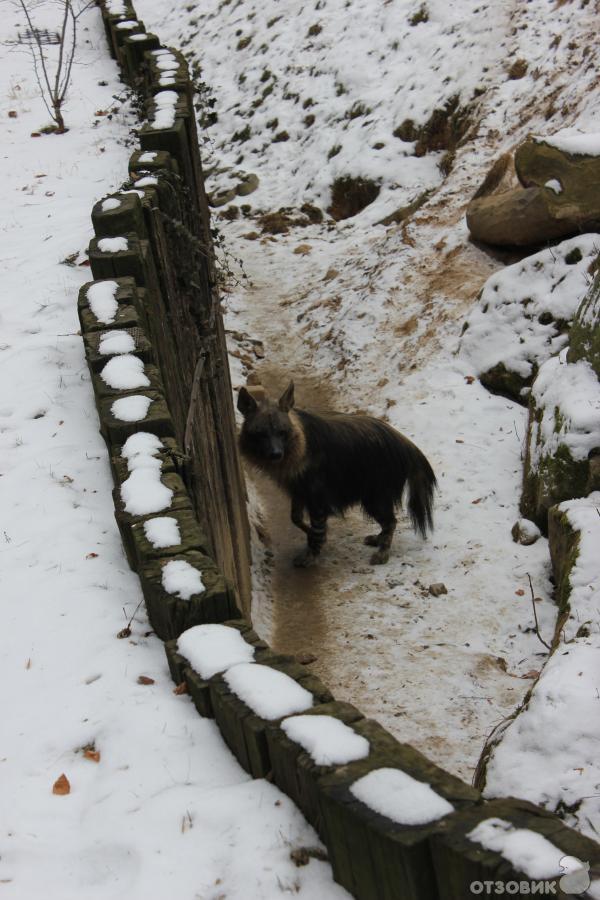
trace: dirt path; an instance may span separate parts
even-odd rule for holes
[[[349,248],[315,238],[310,262],[293,253],[296,238],[249,242],[242,248],[251,286],[234,292],[228,301],[227,326],[239,334],[233,350],[247,365],[236,364],[233,383],[242,384],[251,369],[275,397],[293,376],[299,407],[379,410],[423,447],[437,472],[441,490],[437,502],[437,528],[433,538],[424,543],[401,518],[388,566],[371,566],[363,538],[371,528],[358,511],[330,522],[329,539],[318,567],[298,571],[291,561],[305,537],[289,522],[289,501],[264,477],[248,471],[255,542],[253,623],[275,650],[314,659],[310,666],[339,698],[352,703],[447,768],[469,780],[488,732],[512,711],[529,686],[520,673],[536,668],[539,645],[525,629],[530,611],[514,603],[514,593],[529,568],[540,587],[545,551],[542,546],[526,555],[512,543],[505,560],[499,558],[493,542],[504,541],[516,514],[517,476],[504,477],[509,494],[490,489],[500,469],[517,471],[519,442],[512,429],[516,418],[522,434],[524,411],[487,394],[480,386],[469,386],[440,345],[441,331],[462,317],[469,293],[486,279],[496,265],[470,245],[449,257],[433,249],[409,270],[412,303],[389,307],[380,325],[378,342],[364,349],[359,394],[355,375],[319,364],[319,345],[304,327],[310,304],[317,316],[330,309],[332,292],[325,281],[321,304],[316,298],[333,253],[343,255]],[[396,381],[391,351],[394,342],[420,361],[414,373],[402,370],[401,414],[391,405],[387,414],[382,380]],[[490,416],[498,416],[499,442],[490,456]],[[440,580],[448,586],[448,596],[432,597],[428,586]],[[445,288],[451,299],[436,309],[436,292]],[[262,341],[259,357],[250,361],[252,341]],[[415,332],[401,326],[413,316],[419,324]],[[457,450],[454,438],[459,435],[462,448]],[[554,615],[549,602],[546,616]]]

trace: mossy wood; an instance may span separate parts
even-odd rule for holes
[[[233,592],[219,572],[212,559],[196,551],[191,551],[176,556],[150,560],[139,571],[140,578],[150,622],[157,635],[163,640],[169,640],[177,637],[184,631],[194,625],[209,623],[219,623],[239,616]],[[205,589],[194,594],[187,600],[168,592],[162,582],[164,566],[174,560],[184,560],[199,571]]]

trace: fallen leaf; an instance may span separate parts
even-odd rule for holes
[[[84,267],[88,267],[90,266],[90,262],[89,259],[86,259],[81,262],[77,265]]]
[[[70,783],[67,778],[64,772],[55,782],[52,789],[53,794],[58,795],[66,795],[70,793],[71,788]]]
[[[175,695],[182,695],[188,693],[188,686],[185,680],[180,683],[172,690]]]
[[[9,110],[8,113],[8,117],[11,118],[17,118],[17,111],[15,110]]]
[[[473,376],[468,375],[464,377],[464,379],[467,384],[471,384],[475,381],[475,377]]]
[[[94,552],[89,552],[91,553],[86,554],[86,559],[91,559],[98,558],[98,554]]]
[[[517,589],[514,593],[518,596],[523,596],[525,593],[526,592],[522,589]]]
[[[96,110],[94,114],[96,116],[103,116],[107,115],[107,112],[109,111],[100,109],[98,110]]]
[[[83,754],[85,759],[87,759],[99,764],[101,756],[99,751],[92,749],[88,748],[85,749]]]
[[[30,136],[33,138],[36,138],[41,137],[41,133],[39,132],[32,132]]]
[[[154,679],[150,678],[149,676],[141,675],[140,675],[137,680],[138,685],[139,684],[146,685],[150,685],[155,683]]]
[[[531,670],[518,677],[525,679],[534,679],[538,677],[540,673],[539,674],[539,670]]]
[[[311,245],[305,244],[300,244],[294,248],[293,253],[297,255],[306,255],[310,253],[312,249]]]
[[[464,444],[464,440],[460,439],[455,439],[455,442],[460,444]]]
[[[129,637],[131,634],[131,630],[129,626],[127,626],[117,633],[117,638],[121,639]]]
[[[480,497],[472,501],[472,505],[474,505],[479,504],[482,500],[484,498]]]

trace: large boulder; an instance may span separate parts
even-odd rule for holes
[[[526,402],[530,387],[540,366],[549,358],[564,348],[568,340],[568,330],[585,294],[589,267],[596,260],[600,243],[598,234],[588,234],[567,240],[552,248],[544,250],[497,272],[488,279],[465,323],[460,346],[460,354],[468,358],[481,382],[492,391],[506,395],[522,403]]]
[[[591,364],[585,358],[570,363],[564,349],[560,354],[546,361],[541,367],[531,390],[527,441],[521,509],[522,514],[535,522],[546,534],[548,513],[550,507],[565,500],[586,495],[589,491],[597,489],[598,468],[597,463],[600,446],[600,381]]]
[[[519,186],[508,186],[504,180],[498,184],[488,177],[467,208],[467,223],[473,239],[494,245],[515,246],[533,246],[585,231],[600,230],[600,135],[575,135],[560,133],[550,138],[531,137],[516,149],[514,165]]]

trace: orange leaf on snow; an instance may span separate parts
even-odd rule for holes
[[[522,589],[517,589],[514,593],[518,596],[523,596],[525,593],[526,592]]]
[[[148,676],[142,675],[140,675],[137,680],[138,684],[147,685],[151,685],[155,683],[154,679],[153,679]]]
[[[84,751],[84,758],[96,763],[100,763],[100,752],[89,748]]]
[[[58,795],[66,795],[70,793],[71,788],[70,783],[65,774],[63,773],[55,782],[52,789],[53,794]]]
[[[188,686],[185,680],[180,683],[172,690],[175,695],[182,695],[188,693]]]
[[[94,552],[89,552],[91,553],[86,554],[86,559],[94,559],[98,557],[98,554]]]

